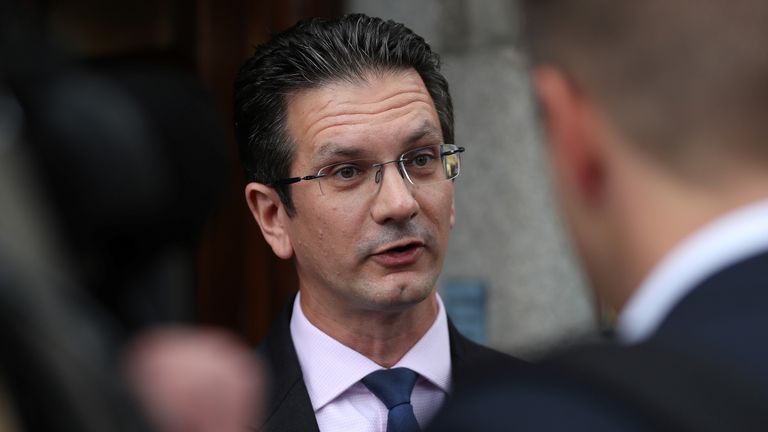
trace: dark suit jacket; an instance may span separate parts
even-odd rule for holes
[[[768,252],[745,260],[715,274],[696,287],[673,308],[654,335],[647,342],[631,347],[612,345],[587,347],[567,352],[521,374],[496,370],[492,379],[465,394],[454,398],[437,418],[432,430],[443,431],[481,430],[486,431],[517,430],[528,431],[672,430],[677,431],[768,430]]]
[[[310,432],[319,430],[291,336],[289,325],[294,301],[290,301],[259,348],[271,367],[271,402],[265,413],[265,422],[258,430],[278,432]],[[452,367],[453,389],[465,388],[472,379],[473,370],[480,365],[502,365],[506,368],[515,369],[528,365],[523,361],[474,343],[459,333],[448,319]]]

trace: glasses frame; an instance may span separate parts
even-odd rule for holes
[[[405,154],[422,149],[435,146],[435,145],[442,146],[447,145],[454,146],[455,149],[440,152],[441,158],[448,156],[465,152],[465,148],[454,144],[443,143],[415,148],[402,153],[397,159],[372,164],[370,168],[379,168],[374,177],[374,181],[378,184],[381,178],[381,168],[388,164],[396,163],[401,177],[406,178],[410,184],[415,184],[407,173],[404,163],[408,160],[404,158]],[[324,177],[328,174],[321,174],[319,173],[331,166],[346,163],[341,162],[322,167],[318,170],[318,174],[280,179],[269,183],[268,186],[273,187],[294,184],[303,181],[307,181],[319,179]],[[458,174],[450,179],[458,178]],[[451,180],[447,178],[445,180]]]

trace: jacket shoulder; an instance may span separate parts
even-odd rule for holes
[[[454,389],[460,390],[487,375],[489,370],[510,371],[518,371],[528,367],[529,363],[521,359],[500,351],[482,345],[472,341],[461,334],[455,327],[449,319],[448,323],[451,352],[452,370]]]

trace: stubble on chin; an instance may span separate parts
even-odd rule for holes
[[[370,309],[395,311],[407,309],[424,301],[434,292],[437,280],[437,274],[430,268],[416,272],[389,274],[377,279],[372,278],[361,281],[353,291],[361,303],[366,304]]]
[[[415,275],[411,275],[404,279],[402,273],[397,272],[366,278],[357,282],[358,286],[350,291],[356,298],[356,302],[368,309],[393,312],[407,309],[422,302],[430,296],[436,286],[437,274],[431,274],[436,271],[431,265],[426,268],[419,269]],[[411,220],[403,223],[393,223],[381,226],[377,232],[358,243],[354,250],[356,261],[364,266],[374,253],[405,238],[418,239],[424,244],[425,252],[433,251],[436,246],[436,237],[432,230]]]

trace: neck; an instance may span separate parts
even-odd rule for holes
[[[617,215],[616,220],[625,221],[624,226],[615,231],[625,233],[619,242],[619,250],[615,255],[623,257],[624,263],[616,267],[623,269],[624,288],[614,300],[614,309],[621,310],[637,288],[666,255],[688,237],[709,223],[736,209],[757,201],[768,199],[768,175],[742,170],[732,171],[730,175],[719,175],[710,182],[701,179],[686,181],[676,178],[653,175],[642,175],[643,181],[635,181],[632,190],[625,194],[626,198],[621,209],[622,215]]]
[[[310,290],[302,290],[300,305],[305,316],[316,327],[341,343],[353,349],[383,367],[388,368],[393,366],[420,340],[433,324],[438,314],[438,305],[435,290],[424,301],[395,310],[361,309],[341,309],[313,295]]]

